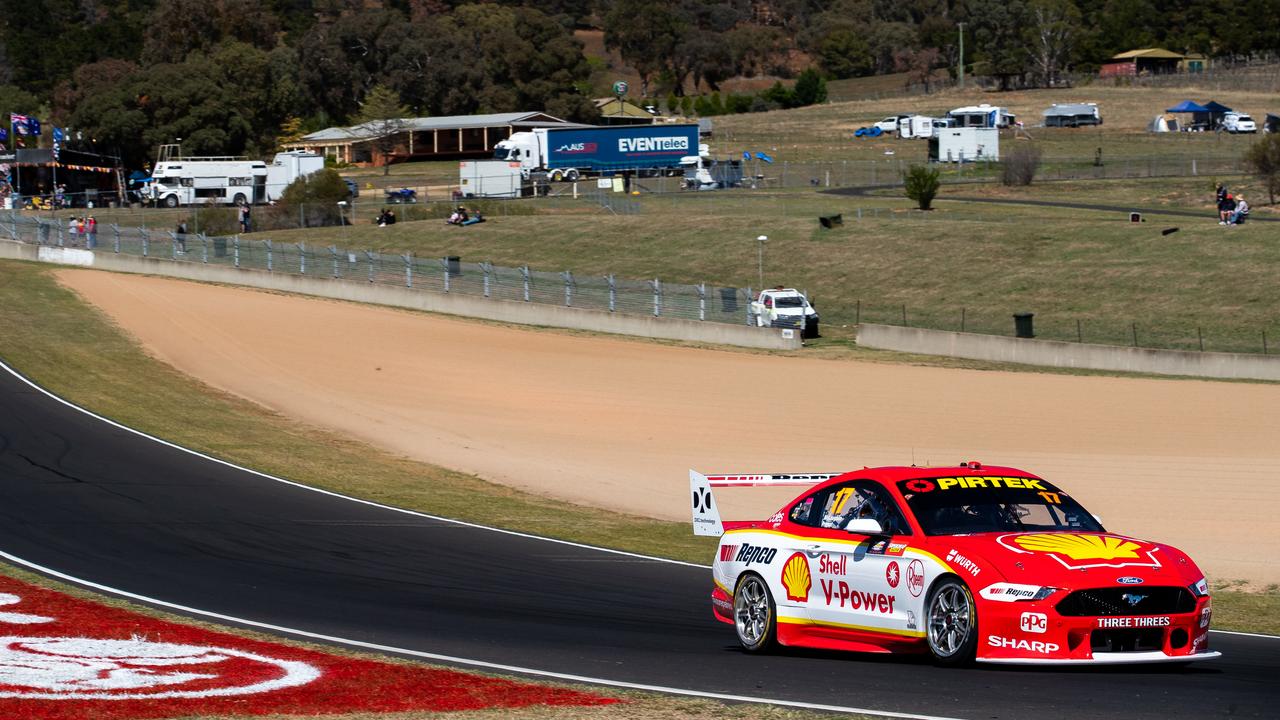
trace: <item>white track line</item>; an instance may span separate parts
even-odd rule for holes
[[[0,551],[0,556],[14,563],[76,584],[155,605],[228,622],[349,646],[492,670],[512,672],[553,679],[606,686],[728,701],[775,705],[811,710],[863,714],[912,720],[958,720],[954,718],[743,696],[635,683],[568,674],[419,651],[325,635],[226,615],[156,599],[78,578]],[[366,505],[411,515],[514,536],[625,556],[691,567],[705,568],[709,566],[599,547],[476,524],[385,505],[286,480],[207,455],[123,425],[65,400],[31,381],[0,359],[0,367],[32,388],[64,405],[115,427],[189,454],[280,483]],[[1280,636],[1222,631],[1211,631],[1227,634],[1276,639]]]

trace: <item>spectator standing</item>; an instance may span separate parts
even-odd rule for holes
[[[72,217],[69,222],[68,227],[69,239],[72,245],[78,246],[80,244],[82,233],[82,220],[76,217]]]
[[[87,225],[87,247],[91,249],[97,247],[97,221],[93,216],[89,216],[86,221]]]
[[[241,233],[247,233],[251,232],[251,220],[250,209],[248,205],[243,202],[238,209],[238,218],[240,230]]]
[[[182,254],[186,252],[186,237],[188,233],[187,225],[185,220],[180,220],[175,230],[175,237],[179,246],[179,250]]]

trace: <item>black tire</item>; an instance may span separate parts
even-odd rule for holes
[[[247,198],[243,193],[237,193],[233,198],[233,204],[237,205],[241,205],[246,204]]]
[[[559,182],[562,180],[563,176],[562,172],[559,170],[552,170],[549,174],[548,178],[550,182]]]
[[[758,575],[749,572],[741,577],[735,590],[733,602],[734,606],[735,632],[744,650],[750,653],[764,653],[775,649],[777,645],[776,605],[766,582]]]
[[[565,179],[570,182],[576,182],[579,178],[579,172],[575,169],[569,169],[565,174]]]
[[[166,208],[177,208],[179,204],[178,199],[176,195],[169,195],[164,198],[163,202]]]
[[[968,588],[955,577],[944,577],[934,584],[927,597],[925,608],[926,639],[929,651],[935,661],[941,665],[951,666],[968,664],[975,658],[978,639],[978,619],[972,595]]]

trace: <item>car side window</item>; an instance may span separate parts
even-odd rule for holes
[[[887,533],[895,535],[910,535],[910,530],[900,509],[888,490],[878,483],[866,480],[857,480],[824,489],[801,500],[790,511],[791,521],[802,525],[832,529],[843,529],[852,518],[876,518]]]

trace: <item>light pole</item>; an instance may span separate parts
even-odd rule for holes
[[[959,33],[958,82],[959,89],[964,90],[964,30],[965,22],[958,22]]]
[[[347,232],[345,228],[346,224],[344,217],[344,209],[348,206],[348,202],[345,200],[337,202],[339,214],[339,218],[342,235],[345,241],[347,236]]]
[[[767,235],[761,235],[756,238],[758,245],[758,270],[759,288],[763,289],[764,285],[763,280],[763,252],[765,244],[768,240]]]

